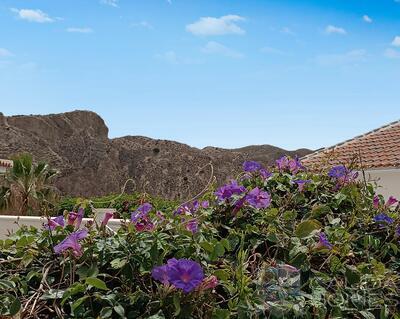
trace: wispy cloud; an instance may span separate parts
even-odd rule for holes
[[[93,31],[93,29],[86,27],[81,28],[77,27],[70,27],[66,29],[67,32],[74,33],[82,33],[86,34],[94,32]]]
[[[400,47],[400,36],[396,36],[393,40],[391,44],[393,45],[391,46]]]
[[[230,34],[245,34],[245,30],[239,27],[238,22],[245,21],[245,18],[237,15],[227,15],[219,18],[211,17],[202,17],[197,21],[193,23],[186,26],[186,30],[191,33],[195,35],[202,36],[223,35]]]
[[[372,23],[373,22],[372,17],[371,19],[368,15],[364,15],[363,17],[363,21],[367,23]]]
[[[180,64],[183,65],[198,64],[202,63],[202,61],[188,58],[184,58],[177,55],[175,51],[171,50],[170,50],[163,53],[154,55],[156,56],[154,57],[159,60],[167,63],[172,65],[176,65]]]
[[[386,49],[384,53],[384,56],[390,59],[400,59],[400,51],[394,50],[396,49],[388,48],[390,49]]]
[[[239,59],[244,57],[245,56],[241,53],[227,47],[219,43],[214,41],[210,41],[202,48],[202,52],[208,54],[217,54],[232,58]]]
[[[352,65],[356,65],[362,62],[365,62],[367,58],[367,51],[362,49],[358,49],[360,50],[354,50],[341,54],[329,54],[321,55],[317,56],[316,60],[317,64],[321,65],[322,66],[331,66]]]
[[[148,22],[144,20],[145,21],[142,21],[134,23],[131,24],[131,27],[142,28],[150,29],[154,29],[153,25]]]
[[[287,52],[271,47],[266,46],[268,47],[264,47],[259,50],[263,53],[276,55],[285,56],[289,56],[289,54]]]
[[[0,57],[10,57],[14,55],[8,50],[4,48],[0,48]]]
[[[325,33],[328,34],[337,34],[346,35],[347,33],[347,31],[343,28],[331,25],[328,25],[325,29]]]
[[[288,27],[284,27],[280,30],[281,32],[282,33],[289,35],[295,35],[295,33]]]
[[[100,3],[114,7],[119,7],[118,2],[120,1],[118,0],[101,0]]]
[[[55,18],[51,18],[48,14],[38,9],[21,9],[11,8],[11,11],[17,14],[18,18],[31,22],[42,23],[50,23],[55,21],[56,19]]]

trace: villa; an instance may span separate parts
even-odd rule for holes
[[[379,185],[378,192],[386,197],[393,196],[400,198],[400,121],[396,121],[367,133],[333,146],[321,149],[304,157],[302,162],[309,167],[323,167],[337,165],[344,165],[353,167],[357,169],[361,172],[360,179],[365,177],[368,182],[375,182]]]

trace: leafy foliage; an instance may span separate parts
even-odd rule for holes
[[[65,318],[205,318],[219,319],[240,318],[399,318],[400,277],[399,240],[399,212],[398,203],[384,204],[382,198],[374,197],[374,188],[352,178],[311,173],[288,159],[270,174],[251,164],[252,170],[238,177],[239,184],[232,183],[217,192],[217,198],[212,189],[206,196],[212,203],[192,203],[179,207],[154,203],[153,207],[137,208],[145,199],[135,201],[130,210],[135,210],[130,221],[125,221],[117,232],[112,232],[103,225],[88,224],[88,236],[80,241],[81,250],[76,253],[69,249],[60,254],[55,254],[53,248],[76,231],[74,224],[60,225],[43,229],[23,228],[0,243],[0,315],[8,315],[21,312],[24,318],[43,316]],[[161,282],[152,275],[152,270],[174,258],[194,260],[201,266],[206,279],[192,291],[185,292],[167,281]],[[215,275],[219,283],[211,286],[206,282]],[[382,221],[375,217],[380,214],[390,217]]]
[[[57,172],[49,167],[49,165],[43,162],[35,164],[31,155],[27,154],[21,154],[13,159],[13,166],[6,174],[4,180],[5,185],[1,186],[0,193],[0,209],[10,209],[21,215],[25,215],[40,210],[47,210],[53,207],[55,200],[55,190],[51,185],[51,180],[56,176]]]

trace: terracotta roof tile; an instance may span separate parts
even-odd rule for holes
[[[337,165],[341,164],[348,165],[352,163],[357,166],[365,168],[387,168],[400,167],[400,120],[365,134],[331,147],[319,150],[304,157],[301,161],[307,166]]]

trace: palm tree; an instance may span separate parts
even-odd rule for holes
[[[5,186],[0,187],[0,209],[4,208],[17,210],[21,215],[25,215],[29,212],[42,209],[48,206],[53,200],[55,195],[54,189],[49,182],[56,176],[57,171],[51,169],[48,164],[42,162],[35,164],[31,155],[29,154],[23,154],[13,158],[13,166],[6,174],[4,178]]]

